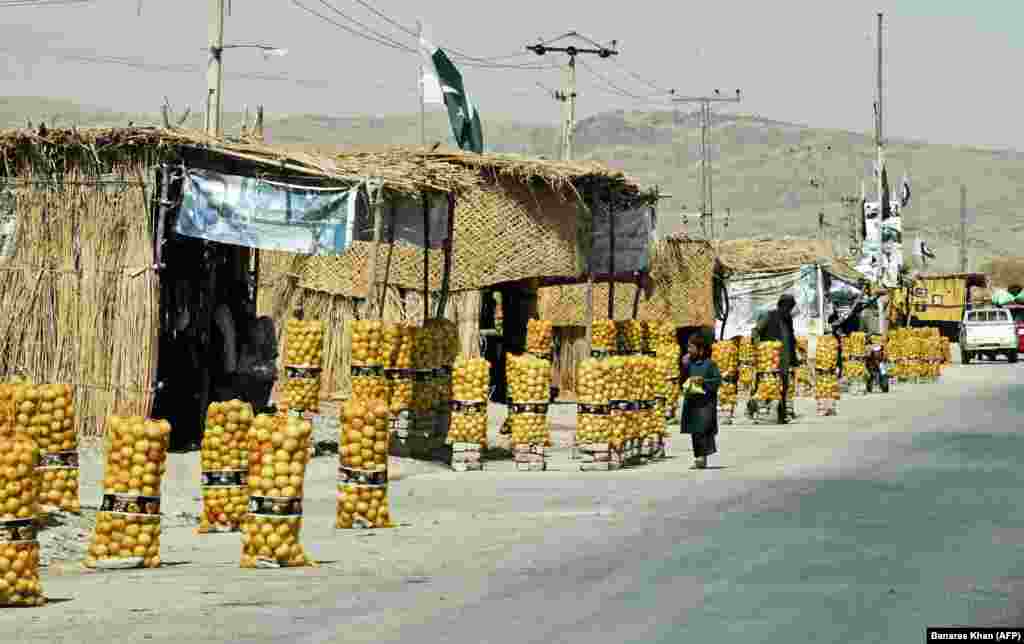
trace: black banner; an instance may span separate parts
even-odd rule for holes
[[[47,453],[41,454],[39,464],[37,469],[79,469],[79,456],[77,451],[62,451],[64,452]]]
[[[415,370],[414,375],[414,381],[419,383],[423,383],[428,382],[433,379],[433,370]]]
[[[614,352],[608,351],[604,351],[592,350],[590,353],[590,357],[596,359],[606,359],[612,356]]]
[[[435,377],[447,378],[451,377],[453,370],[451,366],[442,366],[434,369]]]
[[[823,369],[815,368],[815,372],[820,375],[834,375],[835,371],[835,369]]]
[[[415,379],[415,371],[410,369],[384,369],[384,376],[388,381],[407,380],[411,381]]]
[[[637,411],[650,411],[655,409],[655,400],[642,400],[637,402]]]
[[[288,497],[270,497],[254,496],[250,497],[248,509],[250,514],[260,516],[285,517],[302,517],[302,498]]]
[[[226,470],[222,471],[205,471],[201,472],[201,487],[246,487],[248,484],[248,472],[239,470]]]
[[[104,494],[99,511],[109,513],[154,516],[160,516],[160,497],[152,497],[122,494]]]
[[[353,377],[382,377],[384,369],[380,366],[360,366],[352,365],[350,371],[350,375]]]
[[[314,379],[319,377],[322,371],[320,368],[315,368],[292,366],[285,366],[285,370],[287,378],[308,379]]]
[[[595,404],[577,403],[577,413],[581,415],[609,415],[609,409],[608,405],[600,404]]]
[[[386,469],[382,470],[365,470],[339,466],[338,471],[338,485],[352,484],[379,487],[388,485],[388,472]]]
[[[512,403],[510,406],[510,414],[526,414],[547,415],[549,404],[547,403]]]
[[[486,414],[487,410],[487,403],[483,401],[469,401],[449,400],[449,409],[454,413],[473,414]]]
[[[617,400],[610,401],[610,406],[611,411],[619,411],[626,412],[639,410],[639,401]]]
[[[546,360],[550,362],[553,361],[553,354],[549,353],[543,354],[531,353],[527,352],[532,356],[539,359]]]
[[[927,627],[926,632],[925,642],[964,641],[1024,642],[1024,627]]]
[[[37,528],[34,518],[5,521],[0,521],[0,544],[7,543],[32,542],[37,540]]]

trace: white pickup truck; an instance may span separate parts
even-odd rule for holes
[[[1016,363],[1018,359],[1018,345],[1016,325],[1010,311],[1000,308],[983,308],[966,311],[961,326],[959,342],[963,364],[969,364],[973,358],[985,356],[994,361],[999,354],[1006,355],[1009,362]]]

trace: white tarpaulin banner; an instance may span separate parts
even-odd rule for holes
[[[718,337],[730,338],[750,335],[760,315],[775,308],[781,295],[787,293],[793,295],[798,306],[794,320],[794,330],[797,335],[810,335],[819,331],[821,324],[818,297],[819,291],[817,265],[804,265],[798,270],[782,273],[758,273],[737,275],[729,279],[727,285],[729,307],[724,336],[722,336],[722,321],[716,322],[716,333]]]
[[[343,253],[353,241],[358,190],[285,185],[259,178],[226,174],[204,169],[189,169],[185,177],[182,200],[175,223],[175,232],[182,235],[227,244],[310,255],[335,255]]]

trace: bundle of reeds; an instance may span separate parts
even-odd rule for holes
[[[151,406],[158,321],[158,281],[153,271],[152,240],[147,205],[145,164],[141,161],[115,167],[115,178],[98,179],[84,169],[73,169],[51,182],[29,172],[15,183],[17,228],[13,254],[0,263],[0,374],[23,374],[36,382],[76,384],[76,408],[80,410],[78,431],[86,438],[99,432],[98,420],[115,413],[145,415]]]

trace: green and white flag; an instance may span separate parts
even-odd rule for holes
[[[436,89],[439,88],[448,112],[453,136],[461,149],[479,153],[483,152],[482,126],[477,108],[470,99],[464,87],[461,74],[443,51],[421,37],[420,48],[425,61],[423,77],[424,101],[428,103],[438,103]]]

